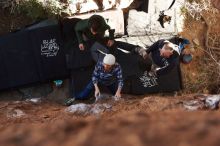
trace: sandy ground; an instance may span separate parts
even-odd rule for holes
[[[112,109],[97,115],[82,115],[69,113],[65,111],[66,107],[46,99],[43,100],[39,103],[34,103],[23,101],[6,101],[4,100],[0,101],[0,142],[2,146],[46,146],[50,145],[57,146],[89,146],[109,146],[113,145],[124,146],[140,146],[144,145],[161,146],[193,146],[200,145],[219,146],[220,142],[219,143],[220,134],[219,130],[220,126],[220,114],[219,110],[213,111],[209,110],[189,111],[183,108],[180,101],[187,101],[193,99],[196,95],[174,96],[148,95],[144,96],[137,96],[125,95],[124,100],[113,104]],[[16,108],[24,112],[23,116],[17,118],[12,116],[13,112]]]

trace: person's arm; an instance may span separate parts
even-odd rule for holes
[[[164,40],[162,39],[163,40],[159,40],[150,46],[149,49],[146,50],[146,51],[148,54],[155,50],[157,50],[161,47],[162,48]]]
[[[100,91],[97,83],[94,84],[95,90],[95,97],[98,97],[100,95]]]
[[[102,17],[101,21],[102,19],[102,27],[103,31],[104,31],[108,30],[109,34],[109,38],[110,40],[114,40],[114,35],[115,29],[111,29],[111,28],[106,22],[104,18]]]
[[[114,37],[115,29],[111,29],[110,26],[108,30],[109,34],[109,38],[110,40],[114,40]]]
[[[118,88],[115,95],[117,97],[121,97],[121,91],[123,87],[124,82],[123,84],[122,70],[120,65],[118,64],[116,71],[116,75],[118,83]]]
[[[93,70],[92,81],[93,82],[95,89],[95,98],[99,93],[100,95],[100,91],[98,85],[99,71],[100,63],[99,61],[95,67],[94,72]]]
[[[107,46],[110,47],[114,44],[114,35],[115,29],[111,29],[109,25],[107,24],[106,23],[104,20],[103,24],[104,22],[104,31],[108,29],[109,35],[109,39],[107,43]]]
[[[83,36],[83,31],[87,29],[88,27],[88,19],[84,19],[86,20],[82,20],[77,23],[74,29],[75,29],[75,31],[77,38],[79,44],[83,44],[83,38],[82,34]]]
[[[156,75],[160,76],[161,75],[167,74],[168,73],[176,66],[177,62],[177,58],[175,59],[173,59],[172,62],[169,63],[166,59],[166,61],[164,61],[164,66],[160,68],[158,68],[160,69],[156,71]]]

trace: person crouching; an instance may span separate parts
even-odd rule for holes
[[[97,63],[94,70],[92,75],[92,79],[87,85],[84,89],[84,90],[74,96],[76,97],[67,101],[65,105],[71,105],[75,99],[86,99],[95,88],[95,92],[94,96],[96,97],[96,101],[99,96],[101,92],[99,86],[102,85],[106,86],[114,96],[117,100],[121,98],[121,91],[123,86],[123,82],[122,71],[121,67],[116,61],[115,57],[111,54],[107,54],[104,58],[103,61],[97,62]]]

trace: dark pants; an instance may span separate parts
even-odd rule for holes
[[[134,53],[135,52],[135,48],[139,46],[131,44],[130,44],[126,42],[119,41],[115,41],[114,45],[110,48],[116,49],[119,48],[124,50],[129,51]]]
[[[88,98],[88,97],[94,89],[94,85],[92,81],[90,81],[87,85],[83,90],[83,91],[80,92],[75,94],[75,99],[84,99]],[[116,82],[110,85],[106,85],[99,83],[98,83],[99,85],[103,85],[108,88],[113,95],[115,94],[117,90],[117,86]]]
[[[138,46],[124,42],[119,41],[115,41],[113,45],[114,46],[108,47],[107,48],[106,42],[107,44],[107,40],[103,40],[103,42],[97,42],[99,41],[94,42],[91,40],[86,43],[87,48],[89,48],[91,52],[92,57],[95,62],[102,61],[105,55],[105,54],[109,54],[109,53],[114,55],[117,59],[118,53],[119,55],[120,50],[118,50],[118,48],[135,53],[135,48],[139,47]]]

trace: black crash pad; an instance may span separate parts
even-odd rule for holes
[[[73,28],[71,21],[74,24],[79,20],[70,20],[66,23],[46,23],[35,24],[14,33],[10,33],[7,35],[0,37],[0,64],[1,62],[0,71],[0,82],[1,80],[0,88],[1,90],[33,83],[45,82],[50,80],[66,78],[70,77],[70,69],[74,74],[74,83],[76,91],[81,91],[91,78],[91,74],[95,64],[92,58],[90,50],[82,51],[79,50],[78,45],[74,33],[70,32]],[[156,92],[176,91],[181,89],[181,79],[179,66],[176,66],[171,72],[166,75],[157,77],[157,85],[149,87],[146,82],[148,79],[144,76],[142,71],[139,66],[140,55],[129,53],[127,54],[118,50],[116,53],[116,60],[120,63],[123,70],[123,75],[125,83],[124,91],[127,93],[142,94]]]

